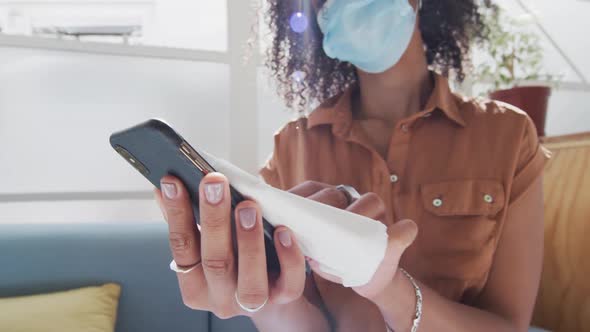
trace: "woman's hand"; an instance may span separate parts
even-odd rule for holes
[[[297,302],[303,293],[305,282],[305,260],[290,230],[285,227],[275,228],[274,240],[281,267],[281,273],[276,280],[270,280],[267,273],[263,231],[260,208],[254,201],[243,201],[236,207],[235,214],[236,229],[239,254],[234,252],[232,243],[230,191],[227,179],[219,173],[211,173],[202,180],[199,191],[200,223],[200,232],[196,227],[188,194],[181,181],[171,176],[162,177],[162,190],[156,190],[156,197],[169,226],[169,237],[173,258],[180,267],[198,266],[189,273],[177,273],[180,289],[184,303],[192,309],[209,311],[224,319],[240,315],[254,316],[276,311],[278,306]],[[249,308],[257,308],[266,303],[260,311],[253,313],[243,310],[236,302],[236,295],[241,304]]]
[[[379,296],[384,293],[383,291],[392,281],[398,269],[398,264],[400,259],[406,248],[412,244],[417,234],[417,226],[412,220],[402,220],[395,223],[388,227],[388,244],[385,256],[371,280],[365,285],[358,287],[353,287],[353,290],[360,295],[373,301],[377,300]],[[306,191],[313,191],[313,188],[324,188],[322,197],[318,201],[358,214],[383,222],[385,221],[386,215],[385,205],[378,195],[371,193],[364,194],[361,198],[349,205],[347,201],[347,197],[343,193],[328,185],[315,182],[307,182],[291,190]],[[341,284],[342,282],[338,277],[325,273],[319,269],[319,264],[308,257],[307,259],[313,270],[324,279]]]

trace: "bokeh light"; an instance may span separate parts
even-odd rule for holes
[[[307,16],[301,12],[296,12],[291,16],[290,21],[290,25],[292,30],[297,33],[301,33],[305,32],[309,24]]]
[[[302,70],[298,70],[294,72],[293,71],[292,78],[296,83],[302,83],[306,76],[305,72],[301,71]]]

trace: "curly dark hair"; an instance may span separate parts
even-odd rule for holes
[[[278,93],[288,107],[303,111],[314,103],[318,103],[340,93],[358,80],[355,68],[349,63],[329,58],[324,52],[322,45],[323,36],[315,18],[317,14],[309,0],[268,0],[265,16],[270,32],[271,44],[266,51],[266,65],[275,81]],[[483,21],[484,10],[494,10],[495,6],[488,0],[423,0],[422,8],[419,12],[421,33],[425,44],[425,54],[430,68],[448,77],[452,76],[460,82],[465,78],[464,68],[469,62],[470,46],[475,42],[481,42],[487,37],[488,31]],[[303,34],[292,31],[289,22],[291,16],[298,11],[305,12],[310,19],[307,30]],[[301,80],[294,79],[294,75],[301,76],[303,72],[306,78]],[[318,6],[324,5],[325,0],[318,0]]]

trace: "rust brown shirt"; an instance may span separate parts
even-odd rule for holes
[[[541,173],[549,152],[539,144],[534,125],[525,113],[507,104],[486,100],[465,98],[451,92],[448,82],[444,77],[435,75],[435,88],[424,110],[400,121],[393,130],[386,160],[376,151],[360,126],[353,118],[351,107],[351,89],[325,103],[308,116],[288,123],[275,136],[275,151],[260,173],[268,184],[286,190],[304,181],[312,180],[335,185],[342,184],[353,185],[360,193],[375,192],[382,198],[387,206],[388,220],[412,219],[418,224],[419,232],[417,239],[403,255],[400,265],[425,284],[451,300],[468,304],[473,303],[485,285],[508,209]],[[315,280],[323,302],[341,330],[385,332],[382,316],[374,305],[356,294],[351,290],[324,280],[315,274]]]

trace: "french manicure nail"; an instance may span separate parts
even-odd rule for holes
[[[164,194],[167,199],[174,199],[177,197],[178,193],[176,186],[174,183],[161,183],[161,187]]]
[[[206,184],[205,184],[204,188],[206,199],[210,204],[216,204],[220,202],[223,198],[223,194],[224,188],[223,183],[208,183]]]
[[[281,244],[285,247],[290,247],[292,244],[291,235],[290,237],[289,231],[284,230],[279,232],[278,237]]]
[[[256,222],[256,209],[254,208],[248,207],[250,208],[244,208],[240,209],[238,213],[239,215],[239,220],[241,225],[244,229],[248,230],[252,229],[255,226]]]

